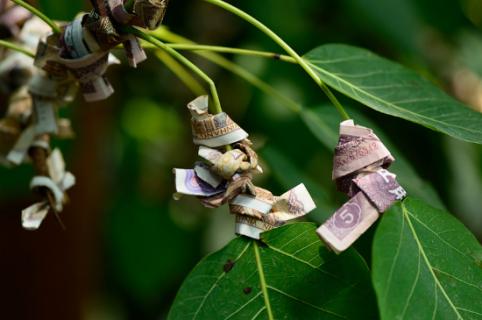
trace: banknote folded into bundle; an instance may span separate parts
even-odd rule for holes
[[[13,94],[20,88],[26,85],[32,76],[37,73],[37,69],[33,64],[33,59],[25,54],[15,51],[10,50],[0,55],[0,94],[7,95]],[[14,38],[9,39],[9,41],[13,41],[22,47],[28,50],[35,51],[37,47],[39,39],[50,32],[50,28],[47,24],[37,17],[33,16],[22,25],[22,29],[18,32]]]
[[[125,0],[107,0],[107,9],[115,21],[120,24],[138,26],[152,30],[157,28],[163,20],[169,0],[135,0],[133,6],[132,12],[128,12],[124,5]],[[103,5],[99,4],[98,7]]]
[[[23,210],[21,215],[22,225],[25,229],[32,230],[38,229],[40,225],[46,216],[50,209],[58,213],[63,210],[63,206],[67,200],[66,191],[75,184],[75,177],[69,172],[65,171],[65,164],[61,152],[57,149],[52,151],[47,160],[48,176],[35,176],[32,180],[30,185],[33,190],[47,190],[48,193],[52,195],[52,200],[48,199],[36,203]]]
[[[83,95],[86,101],[95,101],[105,99],[113,93],[113,88],[104,76],[109,64],[109,53],[100,51],[91,53],[81,50],[77,47],[70,47],[65,51],[62,45],[63,40],[62,35],[52,34],[46,38],[40,41],[38,46],[34,63],[39,68],[47,72],[48,76],[54,79],[66,82],[74,80],[78,82]],[[79,43],[83,43],[81,38]]]
[[[202,161],[196,163],[194,169],[174,169],[177,195],[183,194],[197,196],[203,205],[210,208],[214,208],[228,203],[232,214],[236,215],[236,233],[253,238],[259,239],[260,233],[281,225],[292,219],[303,216],[315,208],[313,201],[305,187],[301,184],[279,197],[274,195],[269,191],[255,186],[252,181],[252,174],[263,172],[258,163],[258,156],[252,148],[252,143],[247,139],[248,134],[242,129],[224,112],[213,115],[208,112],[208,96],[201,96],[189,103],[188,107],[192,116],[191,120],[194,144],[199,145],[198,155]]]
[[[0,78],[5,79],[4,74],[11,74],[11,70],[16,70],[16,74],[23,74],[22,80],[16,79],[16,85],[8,84],[12,91],[8,99],[8,106],[4,113],[4,118],[0,119],[0,157],[5,164],[21,164],[26,157],[28,150],[35,140],[36,136],[46,133],[53,134],[63,139],[72,135],[70,122],[65,119],[57,119],[57,109],[63,103],[73,101],[77,89],[73,81],[61,81],[48,76],[45,72],[36,68],[33,64],[33,59],[18,53],[9,53],[6,58],[0,64]],[[33,50],[37,47],[39,40],[50,32],[50,27],[38,17],[33,17],[24,23],[22,28],[17,37],[17,42],[25,48]]]
[[[81,90],[86,101],[96,101],[108,98],[114,91],[110,83],[104,75],[109,65],[114,59],[108,52],[121,43],[124,47],[128,63],[133,67],[147,58],[145,53],[140,44],[139,40],[133,35],[122,32],[119,26],[126,25],[135,25],[152,29],[156,28],[162,21],[167,7],[167,0],[135,0],[132,12],[128,12],[124,5],[124,0],[94,0],[94,10],[77,18],[63,27],[61,35],[50,35],[47,40],[41,42],[38,48],[35,61],[37,66],[44,69],[50,74],[59,77],[73,76],[79,83]],[[61,69],[69,70],[69,74],[63,73]]]
[[[198,154],[202,161],[196,163],[194,169],[175,169],[177,194],[193,195],[200,197],[203,204],[208,207],[217,207],[225,203],[242,192],[247,191],[254,194],[254,186],[251,181],[251,174],[262,169],[258,166],[258,157],[251,147],[251,142],[247,140],[248,134],[242,129],[224,113],[212,115],[208,112],[208,96],[200,96],[188,104],[192,117],[191,121],[193,134],[193,142],[199,146]],[[231,146],[230,150],[226,150],[227,145]]]
[[[340,136],[335,151],[333,170],[333,177],[339,190],[347,194],[351,199],[340,208],[321,226],[317,229],[317,233],[324,242],[337,253],[344,251],[360,237],[378,218],[380,214],[386,211],[395,201],[403,199],[406,195],[405,191],[397,182],[396,175],[386,170],[394,160],[391,154],[371,129],[354,124],[353,120],[346,120],[340,124]]]
[[[16,37],[20,32],[25,21],[29,20],[32,16],[31,12],[20,6],[15,5],[14,3],[8,0],[0,0],[0,38]]]
[[[191,121],[193,138],[194,144],[214,148],[218,148],[235,143],[239,142],[247,138],[248,134],[238,125],[224,112],[213,115],[208,112],[208,96],[201,96],[188,104],[188,109],[190,110],[192,117]]]
[[[246,236],[255,239],[260,239],[260,234],[265,231],[278,227],[286,223],[287,221],[301,217],[312,211],[316,207],[308,191],[303,184],[299,185],[280,196],[275,196],[268,190],[256,187],[256,196],[249,194],[241,194],[232,199],[229,203],[230,212],[236,215],[236,223],[235,230],[237,234]]]

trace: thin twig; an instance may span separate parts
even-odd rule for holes
[[[196,44],[174,43],[176,44],[165,44],[173,49],[180,50],[203,51],[230,53],[242,55],[254,56],[266,58],[270,58],[276,60],[280,60],[286,62],[297,64],[295,59],[289,56],[271,52],[260,51],[256,50],[244,49],[221,46],[204,45]]]
[[[232,5],[220,0],[203,0],[205,1],[222,8],[236,15],[251,24],[269,37],[291,56],[300,66],[315,82],[323,91],[334,105],[344,120],[350,118],[344,108],[331,91],[317,75],[313,69],[308,65],[304,59],[300,56],[280,37],[265,25],[261,22],[247,13]]]
[[[183,64],[193,72],[207,82],[209,86],[213,102],[211,111],[213,114],[222,113],[222,108],[214,81],[205,73],[188,59],[181,54],[175,50],[171,48],[161,41],[152,36],[137,29],[132,27],[125,27],[126,31],[148,42],[165,51],[171,55]]]
[[[301,112],[303,108],[299,103],[286,96],[258,77],[242,67],[220,55],[216,53],[208,51],[194,51],[194,53],[206,59],[243,79],[266,94],[275,98],[284,106],[295,113]],[[161,28],[150,33],[161,40],[172,42],[177,45],[179,44],[197,46],[197,44],[191,40],[166,29],[167,28]],[[166,43],[166,45],[175,45]]]
[[[26,55],[32,58],[36,58],[35,57],[34,53],[14,43],[8,41],[2,40],[0,40],[0,46],[2,46],[12,50],[14,50],[21,53]]]

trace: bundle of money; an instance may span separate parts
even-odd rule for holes
[[[33,64],[33,59],[17,52],[10,53],[0,64],[0,77],[4,79],[4,74],[16,74],[15,86],[10,82],[2,82],[2,84],[8,83],[11,90],[8,100],[8,106],[4,113],[4,118],[0,120],[0,134],[2,142],[0,157],[4,160],[3,164],[21,164],[26,157],[29,148],[35,141],[37,136],[45,133],[56,134],[60,133],[57,124],[58,120],[56,111],[60,103],[74,100],[75,90],[74,82],[61,82],[48,76],[45,72],[36,68]],[[24,23],[16,39],[23,47],[33,50],[37,47],[39,40],[50,32],[50,27],[38,17],[33,17]],[[72,133],[69,129],[69,123],[63,122],[63,129],[60,135],[65,136]],[[22,75],[21,80],[18,75]]]
[[[42,42],[37,50],[36,65],[50,73],[63,68],[68,70],[79,83],[85,99],[90,102],[105,99],[113,93],[113,88],[104,76],[109,64],[109,51],[118,45],[123,44],[129,64],[133,67],[147,58],[145,53],[136,37],[130,34],[122,33],[121,25],[136,25],[153,29],[161,23],[167,7],[168,0],[134,0],[133,12],[129,12],[124,6],[124,0],[93,0],[94,10],[77,18],[63,27],[61,35],[52,35],[47,40]]]
[[[57,109],[62,103],[71,101],[75,98],[76,85],[73,77],[69,76],[64,66],[58,63],[51,63],[45,71],[37,68],[34,64],[34,59],[19,53],[9,51],[0,63],[1,90],[6,96],[5,110],[1,110],[3,117],[0,121],[0,162],[5,165],[20,164],[26,159],[31,159],[36,173],[31,182],[31,188],[40,193],[44,200],[22,211],[22,225],[27,229],[37,229],[49,210],[61,211],[67,199],[65,191],[75,184],[75,177],[70,173],[65,171],[65,164],[59,150],[50,151],[50,136],[54,135],[62,137],[72,136],[70,121],[58,118]],[[16,18],[15,23],[22,28],[12,33],[15,37],[13,40],[26,49],[36,50],[40,39],[46,37],[50,31],[50,27],[38,17],[32,17],[20,23],[21,15],[9,18]],[[8,14],[16,13],[15,8],[24,9],[20,7],[12,7],[8,1]],[[5,22],[6,16],[1,14],[0,19],[5,18],[1,24]],[[5,9],[5,4],[0,7]]]
[[[82,33],[82,29],[75,29],[77,33],[74,33],[72,25],[78,25],[78,19],[66,27],[63,36],[53,34],[40,42],[37,51],[35,59],[35,65],[47,72],[48,76],[66,83],[71,82],[74,80],[78,82],[84,97],[86,101],[96,101],[105,99],[113,93],[113,88],[104,76],[109,64],[109,52],[98,51],[94,53],[90,53],[82,41],[83,37],[78,35],[78,32]],[[63,48],[61,43],[66,43]],[[66,35],[71,38],[65,38]],[[76,34],[76,36],[71,35]]]
[[[209,96],[200,96],[188,104],[188,108],[192,116],[191,122],[195,145],[199,145],[198,155],[204,161],[196,163],[194,169],[174,169],[177,194],[184,194],[198,196],[205,207],[216,208],[228,202],[230,212],[236,216],[235,230],[237,234],[259,239],[261,232],[277,227],[292,219],[303,216],[315,208],[315,204],[303,184],[299,185],[281,196],[275,196],[268,190],[255,186],[252,182],[252,174],[263,172],[258,163],[258,157],[255,151],[251,148],[252,144],[247,138],[248,134],[242,129],[223,112],[212,116],[208,111]]]
[[[198,154],[202,161],[195,164],[194,169],[174,169],[176,184],[176,196],[181,194],[198,196],[204,206],[211,208],[219,207],[242,193],[256,195],[256,189],[251,181],[252,173],[262,171],[258,164],[256,153],[251,148],[251,143],[246,139],[248,134],[229,118],[226,113],[211,115],[208,111],[209,96],[200,96],[186,105],[192,116],[191,122],[193,131],[194,142],[199,145]]]
[[[42,194],[47,194],[52,196],[52,198],[34,204],[23,210],[21,218],[22,222],[22,225],[25,229],[32,230],[38,229],[40,225],[46,216],[49,210],[53,210],[57,213],[63,210],[63,207],[67,199],[65,192],[75,184],[75,177],[69,172],[65,171],[65,163],[61,153],[58,149],[54,149],[50,154],[46,161],[46,167],[48,172],[47,176],[40,175],[33,178],[30,185],[33,190],[48,190]]]
[[[62,27],[61,35],[53,34],[39,42],[35,59],[35,65],[44,70],[51,76],[66,81],[70,78],[75,79],[79,84],[84,97],[86,101],[96,101],[108,98],[114,91],[111,85],[104,75],[108,67],[113,61],[118,61],[109,53],[110,49],[123,42],[125,46],[129,63],[135,67],[140,62],[147,58],[137,39],[131,35],[120,36],[108,18],[93,14],[85,14]]]
[[[396,180],[396,175],[385,169],[395,160],[391,154],[371,129],[354,124],[353,120],[348,120],[340,123],[340,136],[335,151],[332,180],[336,180],[338,189],[349,196],[350,200],[339,209],[321,226],[317,229],[317,233],[324,242],[337,253],[344,251],[356,241],[378,218],[380,214],[387,210],[395,201],[403,199],[406,195],[405,191]]]

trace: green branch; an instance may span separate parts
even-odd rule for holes
[[[157,50],[156,53],[157,58],[165,64],[179,79],[190,91],[192,91],[194,95],[198,96],[206,94],[205,90],[199,82],[187,71],[185,69],[182,65],[169,54],[162,50]]]
[[[32,13],[34,15],[38,17],[43,20],[43,21],[49,25],[54,33],[61,33],[61,30],[57,24],[52,20],[40,11],[31,5],[22,0],[13,0],[11,1],[20,6],[21,6]]]
[[[297,63],[292,57],[285,55],[281,55],[276,53],[254,50],[236,48],[221,46],[204,45],[194,44],[177,43],[175,44],[165,44],[173,49],[180,50],[203,51],[230,53],[242,55],[254,56],[273,59],[291,63]]]
[[[300,56],[282,39],[275,33],[260,21],[243,11],[232,5],[220,0],[203,0],[205,1],[222,8],[229,12],[231,12],[260,30],[269,37],[290,55],[300,66],[315,82],[327,96],[337,109],[343,119],[348,119],[350,118],[344,108],[324,82],[320,79],[312,68],[308,65],[304,59]]]
[[[19,52],[28,56],[32,58],[36,58],[35,57],[34,53],[33,53],[27,49],[26,49],[11,42],[3,40],[0,39],[0,46],[2,46],[15,51]]]
[[[255,75],[235,63],[216,53],[207,51],[194,51],[194,53],[219,66],[236,75],[268,95],[276,99],[284,106],[293,112],[298,113],[302,111],[302,106],[295,101],[284,95],[267,83]],[[155,31],[152,31],[151,34],[164,41],[172,42],[175,44],[165,44],[170,46],[177,45],[183,45],[195,47],[197,44],[191,40],[170,31],[165,28],[160,28]]]
[[[181,54],[175,50],[171,48],[161,41],[150,35],[139,30],[135,28],[129,27],[125,27],[126,31],[152,44],[158,48],[164,50],[183,64],[193,72],[207,82],[210,88],[212,98],[213,102],[211,113],[216,114],[222,112],[221,104],[219,98],[215,84],[213,80],[199,68],[189,60]]]

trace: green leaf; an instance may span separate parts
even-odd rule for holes
[[[388,148],[396,160],[390,168],[390,170],[397,174],[397,178],[401,184],[407,191],[409,195],[413,195],[426,201],[440,208],[445,208],[442,202],[433,187],[419,177],[415,170],[412,166],[390,140],[376,124],[361,113],[352,108],[346,108],[350,115],[355,119],[355,123],[371,128],[375,133]],[[339,124],[342,120],[334,107],[330,105],[326,105],[315,108],[307,109],[302,110],[302,118],[314,135],[330,150],[334,150],[338,139]]]
[[[431,207],[421,201],[408,198],[400,205],[395,206],[390,212],[385,213],[375,235],[373,253],[373,280],[377,295],[382,319],[482,319],[482,254],[482,248],[473,235],[458,221],[448,213]]]
[[[205,258],[198,264],[185,281],[177,295],[169,315],[168,319],[341,319],[373,319],[377,317],[376,307],[369,281],[367,265],[353,249],[338,256],[328,251],[315,234],[315,225],[311,223],[294,223],[263,234],[263,243],[243,237],[239,237],[230,242],[225,248]]]
[[[304,57],[312,68],[325,83],[346,95],[377,111],[408,120],[465,141],[482,144],[482,114],[474,111],[450,97],[441,90],[414,72],[400,65],[378,56],[367,50],[346,45],[336,44],[330,44],[321,46],[311,51]]]

